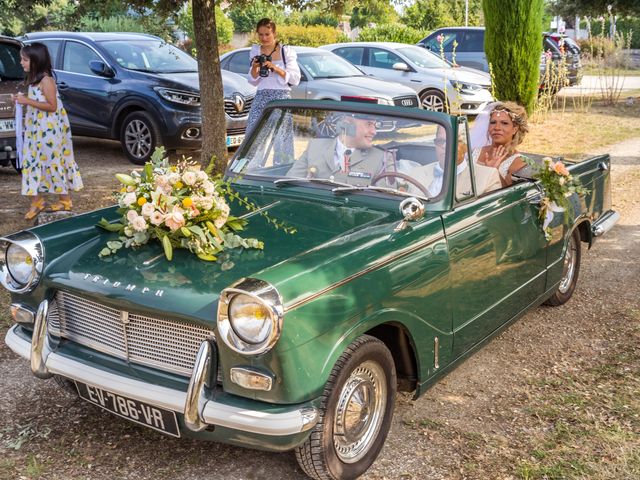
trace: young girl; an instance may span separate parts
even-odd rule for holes
[[[27,96],[19,94],[14,97],[16,103],[26,105],[26,109],[22,155],[22,195],[31,196],[31,206],[24,218],[28,220],[35,218],[46,206],[42,193],[53,193],[58,195],[58,201],[50,205],[51,211],[71,210],[72,202],[69,194],[69,190],[78,191],[83,185],[73,154],[70,129],[67,114],[61,103],[53,76],[49,52],[43,43],[34,43],[21,49],[21,64],[26,74],[25,82],[29,85]]]

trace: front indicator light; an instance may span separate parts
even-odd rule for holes
[[[273,381],[270,376],[250,369],[234,367],[230,369],[230,378],[232,382],[246,389],[257,390],[270,391],[272,387]]]

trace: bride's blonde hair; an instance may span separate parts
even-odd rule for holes
[[[527,115],[525,108],[517,103],[510,101],[504,102],[497,102],[491,112],[491,114],[503,111],[507,113],[511,119],[512,122],[516,125],[517,129],[511,141],[508,146],[508,151],[515,152],[517,146],[523,141],[524,137],[529,130],[528,128]]]

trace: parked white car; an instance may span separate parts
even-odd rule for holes
[[[389,42],[353,42],[327,45],[320,48],[331,51],[349,61],[369,75],[384,80],[397,82],[410,87],[418,94],[423,108],[435,111],[446,111],[455,114],[475,115],[482,111],[493,99],[490,90],[490,77],[487,73],[470,68],[454,66],[423,48],[413,45]]]
[[[295,50],[298,56],[298,62],[302,74],[300,84],[292,87],[291,97],[295,99],[342,100],[410,107],[419,107],[419,101],[414,90],[396,82],[383,81],[366,75],[361,70],[339,56],[325,50],[309,47],[301,47],[295,46]],[[220,57],[221,68],[248,77],[250,62],[250,48],[243,48],[226,53]]]

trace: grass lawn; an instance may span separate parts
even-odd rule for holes
[[[537,153],[553,156],[560,156],[577,160],[586,158],[590,153],[611,144],[617,143],[635,137],[640,137],[640,101],[636,95],[629,95],[625,93],[625,97],[632,96],[637,97],[633,105],[627,105],[624,99],[614,106],[605,106],[600,100],[594,100],[588,109],[586,100],[567,98],[564,109],[558,108],[548,113],[536,116],[529,123],[530,131],[519,149],[524,152]]]

